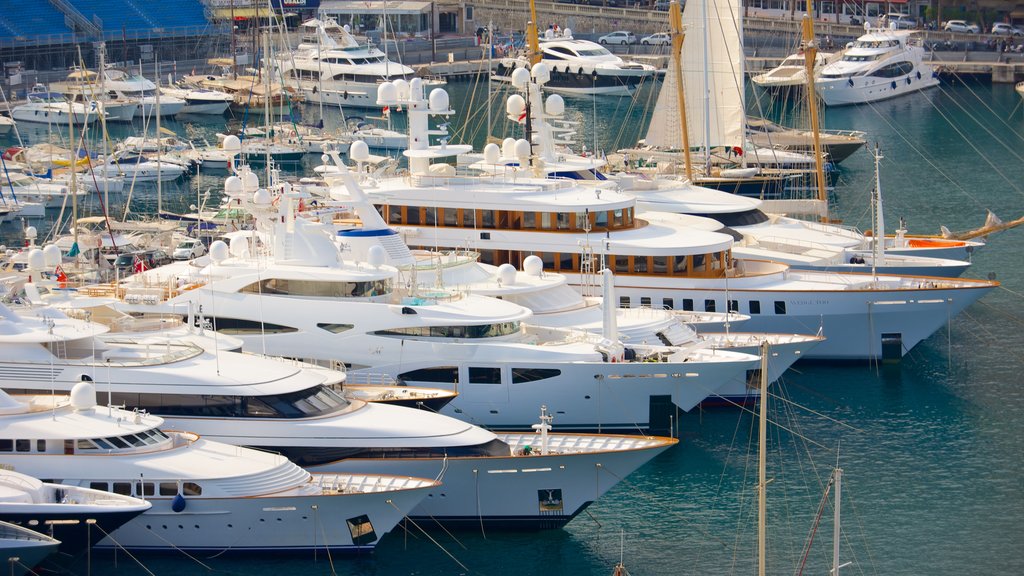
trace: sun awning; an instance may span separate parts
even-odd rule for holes
[[[236,18],[251,18],[255,17],[264,18],[269,18],[271,14],[269,8],[265,7],[253,8],[249,6],[244,8],[222,8],[214,10],[214,19],[223,20],[229,20],[233,17]]]

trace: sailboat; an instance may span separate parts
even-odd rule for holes
[[[645,138],[634,148],[623,150],[626,155],[644,162],[659,164],[658,171],[682,162],[686,164],[686,178],[700,185],[725,191],[764,198],[781,196],[790,178],[781,174],[769,174],[759,166],[808,170],[814,162],[808,155],[753,146],[746,138],[741,6],[739,0],[698,0],[688,2],[681,14],[670,6],[669,16],[672,33],[681,40],[673,42],[670,64]],[[697,169],[687,155],[695,155],[701,166]],[[684,91],[703,96],[684,98]]]

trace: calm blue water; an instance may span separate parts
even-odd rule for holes
[[[800,365],[775,389],[769,447],[769,571],[774,574],[796,574],[826,480],[838,455],[844,471],[842,556],[853,563],[843,573],[944,575],[1024,572],[1024,474],[1024,398],[1019,377],[1024,368],[1024,272],[1021,268],[1024,229],[996,235],[975,257],[969,276],[995,275],[1004,285],[951,322],[950,328],[920,345],[897,367]],[[680,424],[681,443],[633,475],[563,530],[534,534],[468,533],[432,535],[465,569],[421,535],[392,533],[369,558],[333,558],[333,572],[356,575],[443,574],[608,574],[621,553],[632,574],[751,574],[756,563],[756,425],[749,414],[734,409],[687,414]],[[891,229],[899,215],[907,217],[912,232],[935,232],[941,223],[956,231],[981,225],[987,207],[1006,219],[1024,215],[1024,164],[1021,157],[1024,118],[1012,86],[947,86],[919,96],[855,108],[831,109],[824,114],[828,128],[864,129],[883,149],[883,191]],[[859,152],[843,164],[837,190],[839,216],[852,225],[870,228],[869,194],[874,170],[868,153]],[[627,144],[643,121],[644,95],[638,103],[610,100],[597,104],[597,127],[601,147]],[[332,574],[332,565],[322,555],[317,563],[310,559],[203,559],[212,569],[229,574]],[[831,509],[827,507],[806,564],[805,574],[825,574],[831,561]],[[190,559],[148,556],[142,560],[155,574],[195,574],[206,570]],[[466,103],[452,122],[478,141],[485,134],[486,115],[477,98],[468,116]],[[123,556],[93,565],[97,574],[143,574],[136,564]],[[588,123],[595,115],[591,100],[574,100],[570,112]],[[195,181],[177,187],[179,206],[194,202]],[[452,87],[454,105],[467,101],[468,85]],[[202,178],[199,188],[216,187],[222,176]],[[210,135],[217,127],[208,124],[197,128]],[[140,195],[152,203],[151,186]],[[169,125],[184,133],[184,122]]]

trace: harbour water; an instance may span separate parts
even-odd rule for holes
[[[826,481],[837,460],[844,470],[842,559],[853,562],[843,573],[959,575],[1024,572],[1024,533],[1019,526],[1024,517],[1024,397],[1019,376],[1024,370],[1024,272],[1021,265],[1024,231],[1019,229],[996,235],[975,255],[968,277],[995,276],[1003,284],[894,366],[798,364],[773,391],[768,449],[769,571],[774,574],[798,573]],[[148,570],[157,575],[196,574],[212,569],[220,573],[261,575],[281,573],[375,575],[428,574],[607,574],[621,557],[632,574],[726,574],[754,572],[756,564],[756,419],[740,409],[715,409],[685,414],[677,425],[682,442],[628,478],[562,530],[537,533],[431,532],[429,538],[412,526],[388,535],[373,554],[363,557],[195,557],[180,555],[139,558]],[[1007,219],[1024,214],[1024,115],[1011,85],[944,85],[927,93],[864,106],[826,110],[827,128],[864,130],[882,149],[882,187],[890,230],[902,215],[913,232],[934,233],[941,224],[958,231],[981,226],[988,208]],[[632,105],[628,99],[567,100],[589,143],[596,129],[600,148],[624,145],[636,136],[647,106],[643,95]],[[838,216],[850,225],[869,229],[873,160],[863,150],[844,162],[836,188]],[[803,572],[827,574],[832,559],[831,507],[826,506]],[[482,141],[487,114],[470,101],[468,85],[450,86],[459,113],[450,123],[456,129],[471,114],[466,133]],[[93,561],[93,574],[145,574],[139,565],[124,555]],[[182,209],[195,202],[195,180],[167,186],[168,207]],[[153,186],[139,189],[137,213],[153,209]],[[197,189],[217,189],[224,175],[202,175]],[[224,126],[204,120],[191,122],[207,138]],[[4,224],[3,235],[14,242],[21,224]],[[185,122],[173,121],[166,125],[184,135]],[[335,110],[325,120],[337,123]]]

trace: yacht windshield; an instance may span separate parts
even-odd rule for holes
[[[603,48],[597,48],[593,49],[578,49],[577,52],[580,56],[601,56],[610,54],[610,52]]]
[[[338,393],[322,385],[295,392],[274,395],[250,396],[113,392],[112,402],[130,407],[139,407],[160,415],[171,416],[230,418],[302,418],[323,416],[344,410],[351,404]]]

